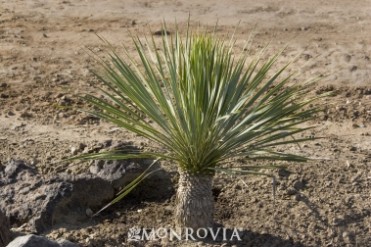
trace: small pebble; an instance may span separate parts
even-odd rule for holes
[[[291,188],[287,190],[286,194],[290,196],[293,195],[297,194],[297,191],[295,189]]]
[[[301,190],[305,188],[305,185],[303,181],[297,181],[295,182],[294,182],[293,186],[296,190],[300,191],[298,190]]]
[[[85,212],[88,217],[92,217],[93,215],[93,211],[89,208],[87,208]]]
[[[302,31],[306,31],[310,28],[306,27],[301,27],[300,30]]]
[[[73,147],[75,146],[71,147],[70,151],[72,155],[76,155],[77,154],[79,150],[75,147]]]
[[[153,32],[153,35],[158,36],[170,35],[171,33],[169,31],[161,29],[162,30],[160,30]]]
[[[300,194],[296,194],[294,197],[295,201],[300,201],[301,199],[301,195]]]

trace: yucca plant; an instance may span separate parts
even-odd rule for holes
[[[276,167],[256,164],[257,159],[303,162],[308,159],[299,155],[275,151],[277,146],[304,142],[312,138],[297,135],[311,127],[300,127],[304,122],[308,121],[316,110],[307,107],[315,98],[306,99],[309,83],[301,83],[289,84],[290,76],[282,76],[286,66],[274,73],[269,72],[279,56],[278,54],[264,62],[258,58],[247,64],[247,54],[242,54],[236,59],[233,54],[233,41],[227,43],[213,35],[188,32],[182,37],[177,30],[172,36],[165,32],[161,40],[133,38],[137,59],[126,51],[125,56],[120,56],[111,45],[108,54],[109,59],[99,59],[102,69],[97,75],[103,83],[101,90],[105,97],[87,95],[83,98],[97,109],[92,114],[148,139],[160,147],[157,152],[126,153],[111,151],[79,156],[83,159],[113,159],[144,158],[165,159],[178,167],[180,177],[177,192],[175,219],[176,227],[189,227],[195,229],[213,226],[214,202],[212,192],[212,180],[216,172],[248,174],[260,174],[258,169]],[[114,202],[120,199],[130,191],[152,171],[148,170],[125,188]],[[237,157],[252,161],[253,165],[230,163],[225,167],[225,163]]]

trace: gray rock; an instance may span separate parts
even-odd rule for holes
[[[116,161],[96,160],[90,167],[90,172],[95,175],[111,183],[114,189],[118,190],[130,182],[134,179],[144,171],[148,165],[144,165],[139,163],[132,160],[120,160]]]
[[[57,242],[48,239],[44,237],[31,234],[30,235],[26,235],[24,236],[18,237],[8,244],[7,247],[78,247],[78,245],[66,240],[60,240]]]
[[[61,240],[57,240],[58,244],[62,247],[78,247],[80,246],[76,244],[64,239],[59,239]]]
[[[80,225],[90,219],[92,210],[98,209],[105,205],[113,198],[118,189],[130,182],[145,170],[153,160],[133,159],[121,161],[96,161],[90,169],[90,173],[77,175],[63,174],[59,174],[46,179],[38,173],[36,169],[25,162],[21,160],[12,160],[0,168],[0,206],[8,217],[11,225],[14,227],[23,227],[35,233],[41,233],[51,229],[53,226],[57,227],[64,224],[75,225]],[[96,151],[109,148],[118,150],[122,152],[140,151],[130,143],[120,143],[113,145],[111,139],[101,145]],[[164,175],[159,178],[154,178],[155,181],[164,180]],[[81,146],[81,150],[85,147]]]
[[[127,160],[98,160],[94,161],[90,168],[90,173],[95,175],[111,183],[114,189],[117,190],[121,189],[122,187],[130,182],[143,172],[153,161],[149,159],[129,159]],[[138,152],[139,148],[135,147],[130,143],[120,143],[114,144],[113,145],[111,141],[108,146],[112,146],[108,149],[115,150],[119,152]]]
[[[96,208],[101,206],[114,197],[114,190],[109,182],[95,176],[86,174],[75,176],[66,174],[53,177],[45,180],[38,172],[23,161],[13,161],[8,162],[4,170],[0,170],[0,179],[1,183],[0,192],[0,206],[9,217],[11,225],[16,227],[27,223],[35,233],[41,233],[59,223],[67,223],[72,224],[83,221],[88,219],[86,212],[86,208]]]
[[[30,234],[32,235],[29,235],[18,237],[8,244],[7,247],[60,247],[60,245],[56,242],[50,240],[46,238],[40,236],[34,235]]]
[[[27,179],[27,177],[33,176],[37,173],[36,172],[33,168],[27,165],[24,161],[20,160],[10,160],[8,164],[5,168],[3,172],[4,174],[3,179],[2,177],[4,183],[13,183],[19,180],[24,178]]]
[[[0,211],[0,247],[4,247],[10,242],[12,237],[12,232],[11,234],[10,228],[7,217],[4,215],[2,211]]]

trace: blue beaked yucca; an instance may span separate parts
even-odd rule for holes
[[[244,174],[260,174],[258,168],[275,168],[271,165],[245,164],[229,163],[228,168],[223,164],[236,157],[255,162],[260,159],[303,162],[308,159],[299,155],[276,151],[277,146],[294,144],[312,139],[298,135],[311,127],[301,127],[303,123],[311,119],[316,110],[308,106],[316,97],[306,99],[310,83],[290,83],[291,76],[284,77],[283,72],[287,65],[275,72],[271,72],[273,66],[280,54],[276,54],[265,62],[258,58],[247,64],[247,54],[242,54],[235,58],[232,52],[233,42],[225,42],[213,35],[193,33],[189,30],[183,37],[177,30],[172,36],[165,32],[161,39],[140,40],[137,36],[133,38],[136,57],[126,52],[123,57],[111,46],[108,52],[109,60],[99,59],[102,69],[97,75],[102,82],[101,90],[105,97],[87,95],[83,97],[97,109],[92,114],[157,143],[158,151],[137,153],[103,152],[78,157],[84,159],[111,159],[144,158],[166,159],[178,167],[180,176],[177,194],[175,217],[177,227],[190,227],[195,229],[212,226],[214,202],[212,192],[212,179],[216,172]],[[137,184],[154,171],[148,170],[123,189],[118,197],[110,205],[129,193]]]

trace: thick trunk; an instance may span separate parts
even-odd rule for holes
[[[179,171],[180,175],[179,183],[177,192],[176,211],[176,226],[178,229],[191,228],[195,230],[202,228],[212,227],[213,223],[214,202],[212,192],[212,176],[202,175],[192,175],[187,173],[183,171]]]

